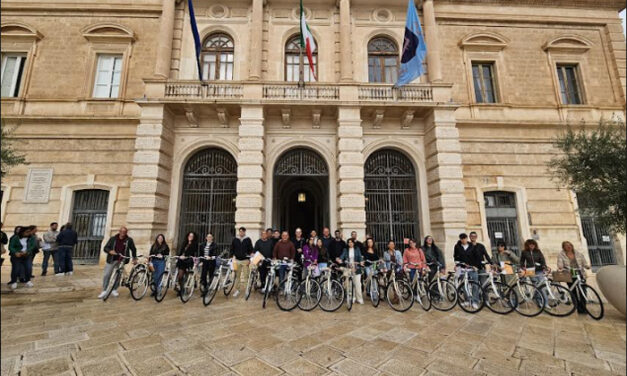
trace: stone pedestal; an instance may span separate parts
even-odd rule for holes
[[[172,142],[173,138],[172,130],[173,118],[163,104],[143,104],[140,123],[137,127],[133,170],[128,208],[127,221],[130,236],[134,238],[138,249],[147,249],[153,241],[157,234],[167,232],[167,221],[169,204],[173,146]],[[170,243],[173,239],[167,239]]]
[[[461,148],[459,140],[459,133],[455,123],[454,109],[440,109],[436,108],[426,117],[424,143],[426,159],[427,178],[429,201],[429,209],[432,234],[445,254],[448,268],[453,267],[453,248],[461,232],[465,232],[466,220],[466,210],[461,160]]]
[[[366,222],[365,207],[364,159],[362,151],[363,147],[363,132],[359,108],[338,108],[337,150],[338,154],[338,225],[346,240],[350,236],[350,232],[357,231],[359,239],[363,239],[365,235]]]
[[[239,137],[238,176],[235,221],[237,229],[242,226],[247,227],[247,235],[251,237],[253,241],[259,238],[260,231],[264,228],[264,178],[265,174],[264,139],[264,118],[262,106],[242,106],[239,130]]]

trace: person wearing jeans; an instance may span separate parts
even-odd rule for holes
[[[78,242],[78,235],[72,228],[71,223],[67,223],[58,235],[56,239],[58,245],[57,254],[57,260],[59,263],[59,268],[56,272],[56,276],[70,275],[73,274],[72,252],[74,247]]]
[[[459,240],[454,248],[454,258],[455,262],[460,262],[466,264],[466,268],[473,268],[468,273],[469,280],[479,283],[479,280],[477,270],[479,270],[481,265],[480,256],[477,254],[476,249],[469,241],[468,236],[465,232],[459,235]],[[471,303],[475,309],[478,307],[479,299],[479,294],[478,287],[474,287],[471,292]]]
[[[32,243],[34,238],[31,234],[29,227],[21,227],[17,235],[12,237],[9,243],[9,251],[12,265],[10,285],[11,289],[16,289],[18,279],[22,274],[27,287],[33,287],[30,277],[32,272],[29,268],[29,257],[30,259],[29,249],[34,247]]]
[[[169,255],[170,250],[166,242],[163,234],[159,234],[156,238],[154,243],[151,247],[149,255],[150,255],[151,259],[150,261],[154,269],[153,272],[153,282],[155,289],[152,294],[152,296],[159,293],[160,289],[160,284],[162,276],[165,270],[165,256]]]
[[[133,264],[137,263],[136,254],[136,248],[132,238],[127,235],[128,231],[126,227],[122,226],[117,234],[111,237],[106,244],[103,251],[108,254],[107,255],[103,278],[103,291],[99,294],[98,298],[102,298],[106,295],[106,291],[111,275],[120,262],[127,264],[129,260],[119,256],[127,256],[130,252]],[[119,282],[115,285],[111,293],[115,298],[119,295],[117,291]]]
[[[57,257],[57,248],[58,250],[57,238],[58,234],[59,236],[58,225],[56,222],[50,223],[50,230],[43,234],[43,244],[42,249],[44,254],[43,257],[42,267],[42,271],[41,275],[44,276],[47,274],[47,270],[50,257],[52,257],[54,265],[54,270],[55,274],[59,273],[59,263]]]

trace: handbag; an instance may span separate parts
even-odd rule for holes
[[[533,268],[528,268],[524,270],[523,275],[523,276],[528,277],[533,277],[537,274],[536,273],[535,267],[531,267]]]
[[[562,282],[571,283],[572,281],[572,276],[570,272],[565,270],[561,271],[553,271],[552,273],[553,281],[556,282]]]

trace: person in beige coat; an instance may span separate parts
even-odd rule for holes
[[[581,272],[583,277],[585,278],[585,269],[590,269],[590,265],[583,254],[583,253],[576,251],[572,243],[568,241],[564,241],[562,244],[562,250],[559,254],[557,260],[557,269],[560,270],[579,269]],[[576,294],[577,304],[577,309],[578,313],[586,313],[585,306],[585,301]],[[571,289],[572,283],[567,283]]]

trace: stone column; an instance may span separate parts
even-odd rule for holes
[[[175,8],[175,0],[162,0],[162,13],[160,19],[160,26],[158,38],[157,53],[155,67],[155,74],[161,78],[169,78],[171,59],[174,28]]]
[[[241,226],[247,227],[247,235],[251,237],[253,241],[259,238],[260,230],[264,229],[264,183],[265,169],[264,146],[264,118],[262,106],[242,106],[239,130],[239,140],[238,144],[239,150],[237,175],[238,176],[235,220],[237,229]]]
[[[252,18],[250,32],[250,56],[248,60],[250,65],[249,78],[251,80],[257,80],[261,79],[262,51],[263,29],[262,31],[263,17],[263,6],[264,0],[252,0]]]
[[[466,229],[466,208],[462,170],[461,147],[453,109],[441,109],[435,108],[428,116],[425,123],[424,150],[427,157],[426,161],[428,192],[430,205],[429,210],[432,234],[438,243],[442,243],[441,248],[445,253],[447,263],[449,268],[453,266],[453,248],[458,239],[458,235]]]
[[[348,82],[353,81],[352,56],[351,33],[350,0],[338,0],[340,13],[340,77],[342,82]]]
[[[338,161],[337,169],[338,173],[338,226],[343,232],[345,238],[349,237],[351,231],[357,231],[359,240],[364,238],[366,225],[365,202],[364,164],[363,150],[363,131],[361,123],[360,111],[359,107],[339,107],[338,113],[337,149]]]
[[[435,82],[442,81],[441,64],[439,45],[440,45],[434,8],[433,0],[425,0],[423,4],[424,31],[426,40],[427,50],[427,59],[428,73],[430,82]]]
[[[166,233],[168,216],[173,148],[172,116],[163,104],[142,104],[140,122],[137,128],[130,194],[128,206],[127,221],[130,236],[134,238],[136,245],[143,248],[149,246],[156,235],[160,233]]]

